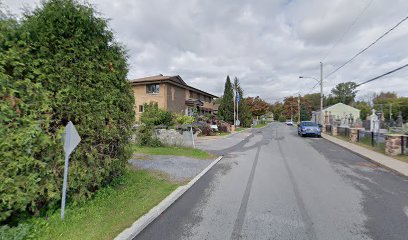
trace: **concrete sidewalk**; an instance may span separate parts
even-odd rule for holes
[[[408,163],[406,163],[380,153],[374,151],[343,140],[337,138],[326,134],[322,134],[322,137],[332,142],[353,152],[356,154],[361,156],[386,168],[408,177]]]

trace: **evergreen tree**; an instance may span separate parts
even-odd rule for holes
[[[250,127],[252,123],[252,118],[253,118],[250,106],[249,107],[248,102],[246,98],[242,98],[239,105],[239,119],[241,123],[241,126],[246,127]]]
[[[309,121],[311,118],[310,114],[306,106],[305,105],[301,105],[300,110],[300,121]]]
[[[234,112],[234,105],[233,107],[234,100],[234,96],[233,87],[230,80],[229,76],[227,76],[224,89],[224,93],[223,96],[222,101],[219,107],[219,115],[223,120],[232,124],[233,124]]]
[[[124,172],[127,162],[131,155],[130,141],[134,120],[134,97],[126,78],[127,72],[126,53],[123,47],[115,41],[113,32],[109,30],[107,20],[100,17],[89,4],[83,4],[75,0],[45,0],[32,12],[26,12],[21,21],[17,22],[0,13],[0,178],[0,221],[17,216],[21,213],[39,213],[41,209],[56,203],[60,198],[64,159],[61,138],[65,126],[70,120],[74,123],[81,137],[81,142],[70,157],[69,188],[70,201],[77,202],[90,197],[94,191]]]
[[[240,85],[240,83],[237,77],[234,77],[233,89],[240,97],[240,101],[238,102],[237,100],[237,112],[238,118],[241,122],[241,126],[246,127],[250,127],[252,123],[252,115],[251,108],[249,107],[247,99],[244,98],[244,94],[243,90]]]

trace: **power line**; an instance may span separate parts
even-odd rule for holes
[[[322,60],[324,63],[324,61],[327,57],[337,46],[343,39],[345,36],[356,23],[369,7],[373,1],[374,0],[370,0],[363,9],[356,17],[346,29],[329,50],[325,55]]]
[[[408,16],[407,16],[400,21],[394,26],[383,34],[373,42],[365,48],[356,54],[350,59],[344,63],[339,67],[334,70],[324,77],[325,78],[329,77],[330,76],[339,70],[352,61],[358,56],[365,52],[367,50],[372,46],[374,45],[380,40],[387,35],[401,24],[408,19]]]
[[[378,76],[370,79],[361,83],[356,85],[356,87],[358,87],[362,85],[373,81],[378,79],[395,72],[400,70],[408,66],[408,64],[406,64],[402,66],[385,73]]]
[[[304,95],[306,95],[311,93],[316,87],[317,85],[318,87],[319,83],[318,81],[309,91],[307,94]]]

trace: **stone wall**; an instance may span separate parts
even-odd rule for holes
[[[190,131],[181,131],[173,129],[156,129],[156,133],[157,137],[164,145],[171,146],[189,147],[193,147],[193,142],[192,135]],[[194,141],[195,141],[197,137],[195,133],[194,137]]]
[[[385,153],[388,155],[394,156],[402,154],[402,149],[403,151],[402,144],[402,139],[405,140],[407,139],[406,135],[394,134],[387,134],[386,136]]]

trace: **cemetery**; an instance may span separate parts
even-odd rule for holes
[[[396,121],[386,120],[383,113],[374,109],[372,109],[371,115],[367,117],[367,119],[363,121],[351,113],[345,113],[342,115],[336,115],[329,111],[324,111],[322,130],[325,133],[333,136],[337,136],[351,142],[365,144],[374,148],[391,156],[404,155],[408,155],[408,124],[404,122],[400,111]]]

